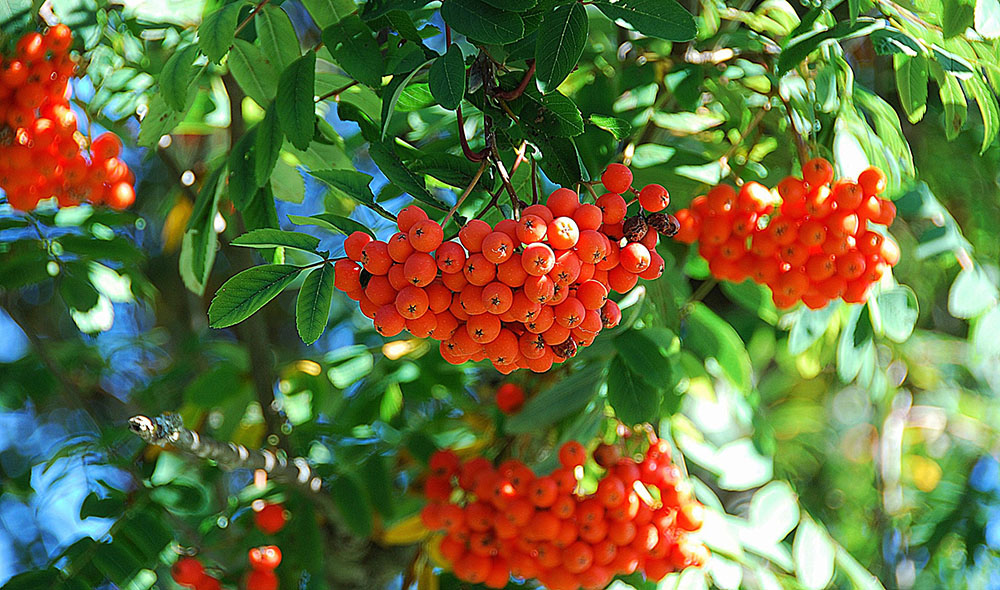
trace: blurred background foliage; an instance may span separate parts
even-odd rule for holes
[[[799,168],[800,150],[830,158],[847,177],[872,164],[885,168],[900,215],[890,231],[902,247],[902,260],[868,305],[779,312],[756,284],[716,284],[697,255],[676,243],[661,244],[668,271],[622,301],[625,320],[567,365],[542,376],[514,374],[532,396],[521,415],[504,418],[490,401],[502,378],[486,365],[449,366],[427,341],[382,339],[347,297],[334,296],[326,333],[305,347],[296,333],[294,293],[285,293],[234,330],[209,330],[205,313],[212,293],[238,270],[293,252],[254,254],[228,244],[249,227],[275,227],[312,233],[331,254],[340,254],[345,217],[385,236],[392,223],[359,203],[358,194],[318,182],[309,172],[355,169],[364,172],[379,206],[393,212],[413,201],[395,173],[375,166],[369,150],[388,144],[431,196],[450,207],[477,167],[460,157],[455,112],[436,105],[421,65],[387,37],[445,52],[439,2],[370,2],[360,13],[387,49],[389,85],[352,85],[354,67],[320,49],[315,91],[321,122],[315,142],[285,140],[273,171],[250,188],[251,202],[232,192],[244,178],[230,154],[248,128],[264,120],[279,72],[252,84],[253,54],[282,65],[282,42],[265,45],[258,32],[264,19],[305,48],[315,47],[348,2],[287,0],[267,6],[221,64],[205,62],[189,87],[166,79],[169,61],[195,42],[199,23],[235,4],[242,21],[252,4],[188,1],[113,4],[62,0],[40,6],[74,28],[89,66],[74,86],[75,103],[96,125],[128,137],[127,162],[138,178],[137,207],[127,214],[80,208],[21,215],[0,204],[0,578],[7,588],[176,588],[166,572],[181,548],[194,547],[233,586],[244,572],[243,551],[268,540],[250,525],[250,504],[259,497],[285,501],[293,520],[277,539],[285,554],[282,588],[400,588],[422,537],[414,523],[424,462],[434,447],[450,446],[493,457],[511,453],[545,470],[557,442],[614,437],[614,413],[646,414],[678,450],[710,515],[701,536],[714,552],[708,568],[668,577],[659,588],[1000,588],[1000,467],[997,443],[1000,379],[998,128],[1000,6],[995,0],[684,2],[698,24],[697,39],[687,44],[642,36],[588,8],[589,36],[578,66],[558,88],[581,123],[566,134],[555,124],[526,133],[551,183],[592,177],[623,152],[639,183],[661,182],[678,208],[721,179],[759,180],[771,186]],[[124,428],[128,416],[173,411],[206,436],[307,458],[331,488],[322,499],[280,485],[254,486],[248,470],[225,472],[183,456],[145,447]],[[634,372],[644,408],[609,405],[607,376]],[[5,45],[40,9],[3,1]],[[468,94],[466,131],[481,148],[483,98]],[[490,173],[459,213],[468,216],[483,207],[499,180]],[[552,163],[570,146],[580,155],[578,177],[561,178]],[[495,46],[514,68],[500,83],[520,80],[526,53]],[[446,572],[427,570],[420,587],[460,587]],[[359,111],[385,127],[380,144],[359,129]],[[530,191],[530,165],[514,174],[515,187]],[[621,580],[614,588],[653,588],[640,580]],[[479,50],[457,35],[468,59]],[[327,224],[302,218],[327,213]],[[516,156],[503,144],[508,168]]]

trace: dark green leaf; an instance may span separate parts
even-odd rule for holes
[[[392,519],[395,513],[393,492],[394,487],[391,473],[385,459],[380,455],[375,455],[362,464],[360,475],[364,481],[364,486],[371,504],[384,519]]]
[[[613,340],[619,355],[630,369],[651,385],[662,388],[673,382],[671,364],[665,349],[670,343],[661,338],[655,340],[642,330],[629,330],[619,335]],[[663,332],[669,334],[667,330],[663,328]]]
[[[268,104],[275,96],[277,90],[278,72],[274,65],[257,46],[242,39],[236,39],[230,51],[227,63],[230,71],[245,93],[260,105]]]
[[[866,362],[871,363],[874,355],[873,330],[868,305],[855,305],[850,308],[850,315],[842,330],[837,351],[837,370],[839,378],[845,383],[853,381],[858,376]]]
[[[108,518],[120,516],[124,509],[124,497],[116,492],[101,498],[97,493],[93,492],[86,496],[81,505],[80,512],[80,518],[85,519],[91,517]]]
[[[177,51],[167,60],[159,76],[160,90],[162,95],[168,106],[178,111],[184,111],[187,106],[190,86],[194,81],[198,69],[193,65],[199,54],[199,48],[195,45],[189,45]]]
[[[591,363],[555,383],[550,387],[540,392],[529,400],[519,413],[508,419],[505,426],[507,432],[516,434],[521,433],[537,432],[546,427],[585,408],[597,394],[602,382],[601,376],[605,368],[604,363]]]
[[[478,42],[488,44],[504,44],[513,42],[522,38],[525,33],[524,21],[517,13],[505,11],[488,4],[482,0],[446,0],[441,7],[441,14],[445,21],[449,25],[456,31]]]
[[[482,0],[486,3],[500,9],[520,12],[528,10],[535,7],[538,4],[538,0]]]
[[[977,266],[972,266],[961,271],[950,288],[948,300],[948,310],[955,318],[970,319],[978,316],[996,306],[998,302],[998,289],[981,267]]]
[[[279,224],[278,222],[275,201],[270,183],[265,183],[254,195],[247,207],[242,212],[243,218],[247,229],[277,228]]]
[[[308,149],[315,132],[315,104],[314,99],[316,54],[311,51],[293,62],[281,75],[275,105],[282,130],[296,148],[303,150]]]
[[[304,251],[314,253],[318,247],[320,242],[318,238],[304,233],[274,229],[257,229],[239,236],[231,241],[231,245],[255,248],[263,248],[286,247]]]
[[[329,26],[337,23],[352,14],[357,10],[357,6],[353,0],[303,0],[303,4],[306,8],[319,28],[324,29]]]
[[[1000,130],[1000,107],[997,103],[997,99],[984,82],[979,77],[972,77],[961,82],[966,92],[975,99],[980,111],[984,127],[984,134],[980,154],[984,153]]]
[[[14,576],[7,581],[2,588],[5,590],[38,590],[44,588],[53,588],[60,578],[59,571],[53,568],[24,572]]]
[[[242,211],[259,188],[255,183],[255,175],[254,171],[255,159],[254,151],[256,144],[255,140],[257,127],[255,126],[242,136],[233,147],[230,153],[227,165],[228,169],[228,194],[230,199],[237,208]]]
[[[375,202],[375,198],[369,185],[372,179],[370,175],[354,170],[328,169],[322,170],[309,171],[310,175],[326,184],[338,193],[370,208],[389,220],[394,220],[394,216]]]
[[[202,294],[214,261],[217,239],[214,227],[214,222],[217,211],[220,189],[224,186],[221,182],[224,166],[219,166],[203,183],[198,193],[192,213],[190,217],[182,243],[179,264],[181,277],[188,289],[197,294]]]
[[[585,6],[575,2],[570,4],[559,6],[545,15],[540,28],[545,33],[537,37],[535,52],[536,73],[535,78],[538,89],[545,94],[552,91],[572,72],[580,58],[586,45],[588,30],[588,21]]]
[[[619,353],[611,362],[608,378],[607,390],[608,402],[614,410],[617,418],[628,425],[638,424],[655,420],[663,396],[660,390],[651,386],[632,370]]]
[[[781,74],[794,68],[810,54],[825,43],[866,35],[885,26],[882,21],[874,21],[870,19],[861,19],[854,23],[842,22],[828,29],[810,32],[792,39],[788,45],[784,47],[778,59],[777,72]]]
[[[351,477],[344,475],[334,479],[330,485],[330,489],[333,500],[348,528],[358,536],[364,538],[370,536],[372,529],[372,516],[370,508],[363,499],[365,494],[360,485]]]
[[[375,237],[374,233],[371,229],[352,219],[334,214],[326,213],[310,216],[288,215],[288,220],[297,225],[312,225],[335,231],[345,235],[349,235],[356,231],[361,231]]]
[[[555,183],[562,186],[571,186],[580,181],[589,179],[576,145],[572,138],[555,137],[549,138],[537,136],[532,139],[542,152],[541,167],[546,176]]]
[[[143,567],[139,557],[121,543],[113,541],[109,543],[99,543],[92,559],[97,569],[116,585],[123,586]]]
[[[67,270],[61,277],[59,284],[60,296],[70,309],[83,312],[93,309],[99,303],[99,293],[87,278],[85,266],[79,274]]]
[[[385,69],[384,60],[372,35],[371,31],[356,14],[345,18],[323,30],[323,38],[325,45],[336,62],[346,73],[368,87],[377,88],[381,86],[381,79]]]
[[[213,62],[218,63],[228,52],[233,43],[239,14],[243,4],[239,2],[234,2],[217,9],[205,17],[198,29],[198,41],[201,51]]]
[[[267,183],[276,164],[284,138],[284,133],[280,124],[276,105],[272,102],[267,108],[264,117],[256,127],[255,140],[253,151],[254,164],[253,162],[254,181],[257,187],[262,187]]]
[[[430,69],[428,80],[429,88],[435,100],[443,107],[450,110],[456,109],[463,99],[466,86],[466,76],[464,58],[458,45],[452,44],[448,49],[446,53],[436,59]]]
[[[919,315],[919,310],[916,295],[908,286],[899,286],[879,293],[875,298],[881,321],[882,330],[887,337],[896,342],[904,342],[912,333]]]
[[[239,273],[228,280],[220,287],[212,301],[208,311],[210,326],[220,328],[231,326],[244,320],[254,313],[276,296],[296,278],[302,269],[296,266],[284,264],[273,264],[252,267]]]
[[[557,92],[540,96],[533,90],[524,94],[521,108],[519,113],[522,123],[529,127],[535,133],[551,137],[571,137],[582,134],[584,130],[584,125],[582,115],[573,100]]]
[[[304,280],[299,292],[296,305],[296,325],[300,337],[305,344],[310,345],[320,337],[326,328],[330,310],[334,288],[334,266],[329,263],[324,263],[309,273]]]
[[[440,210],[448,209],[428,191],[422,178],[415,175],[389,147],[380,143],[371,143],[369,149],[371,158],[390,181],[421,202]]]
[[[861,0],[848,0],[849,16],[851,24],[855,23],[861,11],[861,7],[860,6]]]
[[[409,83],[423,68],[432,63],[432,60],[428,60],[411,71],[404,77],[397,74],[390,83],[383,91],[382,112],[381,110],[383,124],[380,138],[384,141],[388,132],[396,104]]]
[[[688,41],[694,39],[697,33],[696,23],[692,15],[674,0],[596,0],[592,3],[609,18],[626,22],[631,28],[647,36],[673,41]]]
[[[409,11],[421,8],[427,4],[430,0],[370,0],[364,4],[362,11],[362,17],[366,20],[372,20],[380,17],[393,10],[400,10]]]
[[[298,40],[290,18],[286,12],[273,4],[268,4],[253,18],[262,51],[271,61],[278,71],[285,71],[301,54]]]
[[[909,121],[914,124],[921,119],[926,110],[926,103],[928,91],[928,71],[926,58],[919,55],[912,57],[897,53],[893,58],[900,101]]]
[[[589,122],[602,129],[612,134],[616,140],[621,141],[630,136],[632,131],[632,126],[628,121],[614,117],[599,115],[590,115]]]

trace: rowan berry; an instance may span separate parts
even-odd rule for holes
[[[429,219],[423,219],[416,222],[412,225],[407,233],[410,243],[415,250],[422,252],[431,252],[438,248],[442,243],[444,236],[442,227],[436,221]]]
[[[546,234],[548,222],[544,221],[541,217],[531,214],[524,214],[517,224],[516,234],[519,241],[525,244],[530,244],[542,241]]]
[[[394,262],[399,263],[404,263],[407,259],[414,251],[414,249],[405,233],[401,232],[397,232],[387,240],[387,251]]]
[[[374,315],[373,322],[375,328],[378,333],[384,337],[392,337],[397,335],[405,329],[405,318],[399,313],[394,305],[390,304],[385,304],[378,308]]]
[[[875,167],[870,167],[860,173],[858,179],[858,183],[861,187],[865,196],[875,196],[881,194],[885,190],[887,183],[885,174],[879,169]]]
[[[362,264],[367,271],[373,275],[385,275],[389,270],[393,261],[389,254],[387,244],[378,240],[373,240],[364,246],[362,250],[361,259]]]
[[[483,304],[487,312],[497,315],[501,315],[511,308],[513,301],[513,293],[510,287],[497,281],[493,281],[485,286],[482,290],[481,296]]]
[[[268,545],[250,549],[248,554],[250,564],[253,569],[264,570],[273,570],[280,565],[282,557],[280,549],[274,545]]]
[[[266,503],[260,510],[253,513],[254,522],[258,529],[265,534],[272,535],[283,529],[287,521],[285,510],[283,504],[270,503]]]
[[[803,164],[803,179],[811,188],[830,183],[833,179],[834,171],[830,162],[823,158],[815,158]]]
[[[572,217],[576,210],[580,206],[579,195],[574,191],[567,188],[559,188],[552,193],[548,198],[545,205],[552,213],[553,217]],[[545,222],[547,223],[551,222],[551,218]]]
[[[638,198],[641,207],[647,211],[652,212],[659,212],[666,208],[669,204],[669,195],[666,189],[660,185],[656,184],[650,184],[640,190]]]
[[[204,566],[198,559],[191,557],[182,557],[171,566],[171,575],[174,581],[180,585],[192,587],[201,579],[204,574]]]
[[[558,250],[565,250],[573,247],[577,244],[579,237],[579,229],[576,222],[570,217],[558,217],[548,224],[547,231],[547,240],[551,247]]]

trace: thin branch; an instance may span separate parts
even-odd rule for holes
[[[457,200],[455,205],[450,209],[442,221],[441,226],[445,226],[457,210],[463,203],[478,183],[482,175],[486,169],[489,163],[489,160],[484,158],[481,163],[476,173],[471,181]]]
[[[530,160],[531,168],[532,201],[532,204],[538,204],[539,200],[539,195],[537,183],[537,163],[533,156]]]
[[[234,37],[239,35],[239,34],[271,0],[261,0],[241,23],[237,27],[234,32]]]
[[[495,146],[493,150],[494,154],[495,164],[500,175],[504,187],[507,191],[510,197],[515,220],[519,218],[520,208],[520,201],[516,194],[506,169]]]
[[[474,162],[478,162],[484,159],[485,155],[484,153],[475,152],[470,148],[464,127],[464,120],[461,105],[456,108],[456,114],[458,126],[458,133],[463,153],[467,159]]]
[[[528,69],[517,87],[509,91],[502,91],[495,94],[496,98],[503,100],[513,100],[521,96],[525,90],[536,69],[536,65],[534,60],[531,60]]]
[[[332,97],[336,100],[339,98],[339,95],[351,88],[359,84],[359,82],[355,80],[339,88],[333,90],[317,98],[315,102],[321,102],[328,99]]]
[[[152,418],[142,415],[134,416],[128,420],[129,429],[147,443],[163,447],[171,446],[180,452],[216,462],[222,468],[228,470],[242,469],[261,470],[265,471],[269,478],[301,487],[312,492],[318,492],[322,487],[322,480],[314,474],[306,459],[299,457],[289,460],[280,454],[267,450],[255,450],[233,443],[226,443],[202,436],[196,432],[185,428],[179,415],[168,413]]]

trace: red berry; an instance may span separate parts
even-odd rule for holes
[[[172,577],[179,585],[193,587],[204,575],[204,566],[198,559],[191,557],[183,557],[175,562],[171,568],[171,573]]]
[[[269,570],[262,570],[258,569],[251,572],[247,578],[246,586],[246,590],[277,590],[279,585],[279,580],[273,571]]]
[[[274,545],[269,545],[250,549],[248,555],[249,563],[253,569],[272,570],[276,568],[281,562],[282,555],[280,549]]]
[[[260,531],[266,534],[274,534],[280,531],[285,525],[287,521],[284,508],[282,504],[267,503],[261,510],[253,514],[255,524]]]
[[[524,390],[518,385],[511,383],[505,383],[498,388],[496,395],[496,401],[498,406],[502,412],[509,415],[517,413],[524,404],[525,398]]]
[[[617,163],[613,163],[608,165],[601,177],[601,182],[606,188],[614,193],[622,194],[631,187],[633,177],[632,173],[628,167],[622,164]]]

